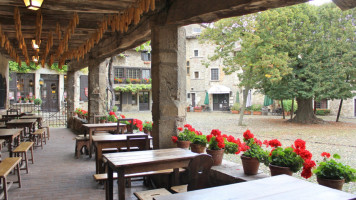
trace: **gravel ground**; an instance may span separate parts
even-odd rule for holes
[[[317,161],[322,159],[320,155],[324,151],[332,153],[338,153],[341,157],[342,162],[356,169],[356,119],[350,118],[341,118],[339,123],[334,122],[337,117],[331,116],[322,117],[326,122],[325,124],[307,125],[302,125],[289,123],[280,116],[244,116],[244,126],[237,126],[239,115],[235,115],[223,112],[200,113],[188,112],[186,121],[196,129],[201,131],[205,134],[209,134],[212,129],[219,129],[224,134],[233,135],[242,139],[242,133],[248,128],[255,136],[261,140],[279,139],[284,146],[289,146],[293,143],[295,139],[302,139],[306,141],[307,148],[313,155],[313,159]],[[144,120],[152,121],[151,112],[139,112],[137,113],[123,113],[128,117],[132,117]],[[343,189],[344,191],[356,194],[356,182],[345,184]],[[241,163],[239,156],[226,154],[224,158],[237,163]],[[259,168],[268,174],[270,169],[262,164]],[[315,175],[307,181],[316,182]],[[294,177],[302,178],[299,174],[295,174]]]

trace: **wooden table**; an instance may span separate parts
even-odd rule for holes
[[[107,160],[108,166],[108,179],[106,189],[106,199],[113,200],[113,173],[115,170],[118,174],[118,195],[120,200],[125,200],[125,180],[124,175],[126,174],[152,171],[168,169],[174,169],[174,184],[178,184],[179,178],[178,176],[179,168],[187,167],[191,159],[193,159],[197,154],[185,149],[177,148],[173,148],[169,149],[165,149],[153,150],[130,152],[125,152],[105,154],[103,155]]]
[[[17,141],[19,144],[20,140],[20,137],[19,137],[22,131],[22,129],[0,129],[0,139],[4,139],[7,140],[8,144],[9,156],[12,157],[12,149],[13,143],[17,137]]]
[[[318,200],[332,199],[343,200],[356,198],[356,195],[333,189],[313,183],[286,175],[281,175],[247,182],[233,184],[205,189],[170,195],[158,197],[158,196],[153,199],[158,200],[194,200],[198,199],[205,200],[213,200],[220,199],[218,200],[241,199],[245,200],[254,199],[263,199],[274,200],[278,199],[299,200],[305,200],[309,199]]]
[[[23,128],[24,132],[25,133],[26,133],[25,129],[26,127],[29,128],[29,132],[31,133],[35,131],[35,127],[36,119],[13,119],[13,120],[6,122],[6,126],[8,129],[15,128]]]
[[[38,125],[38,129],[40,129],[42,126],[42,116],[38,115],[26,115],[19,118],[22,119],[36,119]]]
[[[100,124],[83,124],[82,126],[86,131],[84,132],[84,136],[86,136],[86,134],[89,134],[89,156],[91,159],[92,155],[92,136],[95,131],[116,131],[117,129],[117,123],[102,123]],[[120,124],[120,127],[124,127],[127,125],[125,124]]]
[[[145,133],[141,132],[140,133],[130,134],[107,135],[104,135],[92,136],[93,140],[93,144],[95,145],[96,149],[95,157],[96,159],[96,174],[103,173],[105,169],[102,166],[103,163],[102,158],[102,149],[107,148],[117,148],[126,147],[127,137],[129,135],[145,135]],[[152,139],[151,135],[150,137],[149,135],[149,139]]]

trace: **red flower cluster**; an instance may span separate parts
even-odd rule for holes
[[[122,115],[120,115],[122,119],[123,119],[127,118],[125,116],[121,114]]]
[[[183,128],[181,127],[176,128],[180,131],[183,131]]]
[[[311,161],[312,155],[306,148],[305,141],[304,141],[300,139],[296,139],[294,143],[294,147],[292,144],[292,148],[293,148],[295,153],[299,155],[304,161],[303,166],[303,170],[301,174],[301,176],[307,179],[311,177],[312,175],[311,169],[315,166],[316,166],[316,164],[312,159]]]
[[[215,136],[221,136],[221,131],[218,129],[213,129],[211,132],[212,135]]]
[[[254,136],[250,131],[251,130],[246,130],[243,134],[243,136],[245,140],[248,140],[255,137]]]
[[[246,151],[251,148],[247,145],[245,144],[247,143],[243,143],[238,147],[240,147],[240,151]]]
[[[324,152],[320,155],[323,157],[330,158],[330,153]]]
[[[225,146],[225,142],[223,137],[222,136],[218,136],[217,135],[216,140],[218,144],[217,144],[220,149],[224,148]]]
[[[184,127],[185,128],[190,131],[192,132],[196,132],[196,130],[192,127],[193,126],[189,124],[185,124]]]
[[[280,141],[276,139],[272,139],[274,140],[271,140],[268,142],[269,146],[276,148],[276,147],[281,146],[282,146]]]
[[[135,128],[141,131],[143,130],[143,125],[141,120],[137,119],[133,119],[133,126],[135,130]]]
[[[173,142],[173,143],[177,143],[178,139],[178,137],[176,136],[172,136],[172,138],[171,138]]]

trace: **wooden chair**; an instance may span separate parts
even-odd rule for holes
[[[48,135],[44,137],[47,138],[49,141],[50,135],[50,129],[48,124],[46,123],[42,123],[40,126],[41,129],[46,129],[46,133]]]
[[[33,162],[31,163],[34,164],[33,150],[34,142],[22,142],[13,152],[16,158],[17,157],[22,157],[22,162],[24,161],[26,165],[24,168],[19,168],[22,170],[26,170],[27,175],[28,173],[28,162],[29,160]],[[29,149],[31,152],[31,159],[28,159],[27,157],[27,153]]]
[[[206,154],[200,154],[190,161],[188,168],[188,179],[189,177],[188,185],[175,186],[171,187],[171,190],[178,193],[183,192],[201,189],[211,187],[210,181],[209,176],[210,178],[210,170],[213,165],[213,161],[210,155]]]
[[[133,119],[131,118],[126,118],[124,119],[118,119],[117,124],[117,129],[116,134],[132,134],[133,132]],[[124,132],[124,130],[121,126],[120,128],[120,123],[122,124],[126,122],[129,122],[130,124],[126,130],[126,132]]]
[[[31,133],[33,143],[34,142],[36,142],[37,146],[34,147],[38,147],[40,142],[41,149],[43,149],[43,141],[46,145],[46,137],[45,133],[46,133],[45,129],[37,129],[35,132]]]

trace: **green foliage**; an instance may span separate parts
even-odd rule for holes
[[[294,172],[298,172],[303,166],[304,160],[298,155],[294,152],[293,148],[289,147],[285,148],[277,147],[272,151],[271,155],[268,159],[268,162],[265,163],[265,165],[270,164],[282,167],[288,167]]]
[[[238,103],[234,103],[231,109],[231,110],[238,111],[240,110],[240,104]]]
[[[117,112],[118,108],[117,106],[113,106],[112,108],[113,112]]]
[[[38,98],[36,99],[34,99],[34,104],[37,105],[41,105],[42,104],[42,100]]]
[[[17,63],[13,61],[9,61],[9,67],[10,71],[22,73],[27,73],[33,70],[34,71],[40,69],[40,65],[35,64],[37,63],[32,62],[31,61],[29,66],[27,66],[25,62],[22,62],[21,64],[21,68]],[[58,72],[63,73],[67,71],[68,70],[68,66],[67,65],[63,65],[61,70],[58,66],[58,63],[54,63],[51,67],[51,69],[55,70]]]
[[[238,144],[237,144],[233,142],[229,142],[225,141],[224,153],[231,154],[236,154],[234,153],[238,152],[239,148]]]
[[[251,106],[251,110],[254,111],[261,111],[262,109],[262,105],[258,104],[254,104]]]
[[[151,44],[150,46],[151,41],[148,41],[146,42],[135,48],[135,49],[137,52],[142,51],[147,51],[148,53],[151,52]]]
[[[146,129],[146,130],[151,132],[152,130],[152,128],[153,122],[145,121],[143,124],[143,128]]]
[[[319,115],[324,116],[330,114],[330,109],[316,109],[316,115]]]
[[[206,136],[204,135],[195,135],[195,136],[192,140],[191,142],[194,144],[198,144],[204,146],[206,146],[207,142]]]
[[[135,93],[139,91],[146,90],[150,90],[151,88],[151,84],[130,84],[128,85],[122,86],[118,86],[114,89],[115,91],[126,92],[131,92]]]
[[[107,118],[108,121],[111,122],[117,122],[117,118],[113,115],[109,115]]]
[[[195,132],[187,130],[189,129],[184,129],[184,131],[179,133],[177,137],[178,139],[178,141],[192,141],[196,134],[195,133]]]
[[[105,116],[103,116],[98,119],[100,120],[106,120],[108,118]]]
[[[292,100],[283,100],[283,105],[284,111],[289,112],[291,111],[292,107]],[[295,112],[297,110],[298,106],[296,101],[294,101],[293,112]]]
[[[314,171],[313,169],[313,173],[315,173],[317,177],[327,179],[337,179],[335,180],[345,179],[345,183],[351,182],[355,182],[356,180],[356,169],[350,167],[339,162],[337,162],[333,159],[328,160],[327,158],[324,158],[324,161],[319,163],[319,165]],[[334,154],[334,158],[336,159],[340,159],[340,156],[338,154]]]
[[[244,140],[247,146],[249,146],[249,149],[244,152],[243,155],[247,157],[256,158],[260,161],[259,162],[266,164],[268,164],[268,160],[269,152],[266,150],[265,150],[259,145],[255,142],[254,138],[250,138],[249,140]]]

